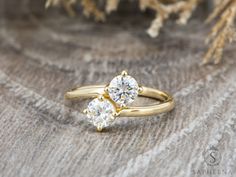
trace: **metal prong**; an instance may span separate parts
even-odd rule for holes
[[[98,125],[97,127],[97,131],[100,132],[101,132],[103,128],[101,127],[103,126]]]
[[[84,114],[87,114],[88,112],[87,108],[86,110],[85,108],[83,111]]]
[[[124,70],[121,72],[122,77],[123,76],[127,76],[128,74],[128,72]]]
[[[104,89],[104,91],[107,95],[109,92],[109,87],[107,85]]]
[[[99,95],[98,98],[99,101],[104,101],[104,97],[101,95]]]
[[[112,113],[113,118],[114,118],[120,115],[119,114],[118,112],[117,112],[113,112],[115,113]]]
[[[120,107],[122,108],[126,108],[126,105],[125,104],[121,104]]]
[[[143,91],[143,87],[141,86],[139,86],[138,91],[140,93],[144,92]]]

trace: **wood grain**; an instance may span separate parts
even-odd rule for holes
[[[134,9],[130,12],[125,9],[111,15],[105,24],[96,23],[79,16],[71,20],[58,9],[43,10],[44,1],[17,0],[1,0],[0,31],[0,177],[88,177],[92,176],[117,177],[154,177],[211,176],[205,171],[216,170],[214,176],[236,176],[236,61],[235,44],[226,49],[223,63],[216,65],[200,66],[200,61],[206,49],[204,45],[204,39],[208,29],[202,22],[204,16],[191,20],[188,26],[180,27],[171,23],[167,23],[159,38],[151,39],[144,33],[152,18]],[[97,133],[92,125],[86,122],[86,118],[79,111],[86,107],[85,103],[68,102],[63,99],[64,92],[72,86],[79,85],[107,83],[118,73],[125,68],[144,85],[172,92],[177,102],[175,110],[167,114],[142,118],[125,118],[117,120],[112,126],[102,133]],[[216,147],[221,155],[221,160],[218,166],[209,166],[205,162],[202,154],[211,146]]]

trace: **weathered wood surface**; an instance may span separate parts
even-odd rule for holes
[[[25,1],[1,0],[0,41],[0,177],[29,177],[33,176],[42,177],[101,177],[137,177],[210,176],[203,170],[219,170],[214,176],[236,176],[236,170],[236,68],[236,61],[235,44],[226,50],[223,63],[216,66],[199,66],[200,61],[205,49],[203,43],[207,30],[198,19],[192,20],[187,27],[179,27],[173,24],[168,24],[158,39],[150,39],[144,32],[151,19],[141,14],[133,16],[127,12],[112,15],[106,24],[97,24],[79,17],[75,19],[70,19],[56,10],[44,11],[42,1]],[[72,86],[79,85],[106,83],[115,75],[123,69],[127,69],[144,85],[159,88],[173,93],[177,103],[176,109],[168,114],[143,118],[124,118],[116,121],[114,125],[102,133],[97,133],[93,127],[85,121],[84,115],[77,111],[87,106],[83,103],[68,103],[63,100],[63,93]],[[202,154],[210,146],[217,147],[222,157],[219,165],[211,167],[206,164]],[[225,175],[221,170],[227,171]]]

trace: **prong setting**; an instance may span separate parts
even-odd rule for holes
[[[104,97],[101,95],[99,95],[98,98],[98,100],[102,102],[103,100],[104,102]]]
[[[121,74],[112,79],[107,88],[104,89],[107,90],[109,96],[118,106],[123,108],[132,103],[138,95],[141,90],[136,80],[132,77],[125,71],[122,71]]]
[[[141,86],[139,86],[138,91],[138,93],[142,93],[143,91],[143,87]]]
[[[128,72],[125,70],[124,69],[121,73],[121,74],[123,77],[128,75]]]
[[[126,108],[126,105],[125,104],[121,104],[120,106],[122,109]]]
[[[115,119],[118,115],[119,117],[119,113],[117,112],[113,112],[112,115],[113,119]]]
[[[98,132],[101,132],[103,129],[104,128],[100,125],[99,125],[96,127]]]
[[[109,87],[107,86],[104,88],[104,92],[107,94],[109,94]]]
[[[133,102],[136,97],[143,91],[142,87],[138,85],[137,81],[132,77],[128,75],[127,71],[122,71],[121,74],[112,79],[112,80],[104,89],[104,93],[100,95],[88,104],[88,108],[83,111],[87,115],[88,119],[97,129],[97,131],[102,131],[103,128],[109,126],[119,115],[122,110],[127,108],[127,105]]]
[[[87,108],[84,112],[86,113],[89,123],[90,122],[95,126],[96,126],[98,131],[102,131],[103,128],[108,126],[112,124],[115,119],[114,111],[115,112],[116,112],[116,108],[114,104],[108,99],[102,96],[98,96],[100,97],[94,99],[89,103]]]
[[[86,110],[85,108],[83,111],[84,114],[87,114],[88,112],[87,108]]]

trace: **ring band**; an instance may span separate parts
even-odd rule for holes
[[[96,126],[98,131],[100,131],[105,127],[109,126],[113,122],[116,117],[131,117],[148,116],[162,113],[170,111],[174,108],[175,105],[173,97],[169,94],[165,92],[155,89],[138,85],[135,80],[124,71],[123,70],[122,74],[114,78],[109,85],[94,85],[78,87],[70,91],[66,92],[65,97],[67,99],[93,98],[96,98],[90,102],[87,109],[83,112],[86,113],[90,121]],[[137,96],[147,97],[160,101],[154,104],[143,106],[128,106]]]
[[[128,107],[119,111],[118,113],[120,118],[121,117],[133,117],[146,116],[158,114],[170,111],[174,108],[174,101],[172,96],[162,91],[155,89],[146,87],[142,87],[143,91],[139,94],[139,96],[151,98],[161,101],[161,103],[158,103],[150,105],[137,107]],[[105,93],[104,89],[107,85],[93,85],[89,86],[79,87],[73,90],[66,93],[65,96],[67,99],[88,98],[92,98],[97,97],[100,95],[104,95]]]

